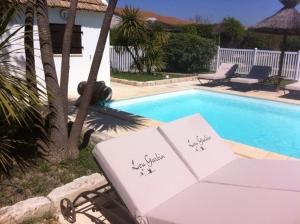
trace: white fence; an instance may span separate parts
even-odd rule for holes
[[[218,48],[218,52],[211,62],[211,67],[210,65],[212,71],[219,67],[221,63],[235,63],[239,65],[237,72],[241,74],[247,74],[250,70],[253,65],[257,65],[268,66],[272,67],[272,75],[278,75],[280,57],[281,51],[272,51],[253,49],[238,49]],[[115,47],[111,46],[110,49],[110,56],[111,68],[115,70],[126,72],[132,71],[136,71],[133,65],[133,60],[130,54],[126,51],[118,51]],[[283,69],[283,76],[289,79],[300,80],[300,51],[298,52],[287,52],[285,53]]]
[[[134,69],[134,61],[132,57],[128,51],[121,47],[110,46],[110,61],[111,69],[123,72],[135,72],[137,71],[135,67]]]
[[[257,65],[268,66],[272,67],[272,75],[278,75],[280,57],[281,51],[272,51],[253,49],[254,50],[244,49],[235,49],[219,48],[218,53],[215,59],[215,64],[213,67],[214,69],[222,63],[235,63],[239,65],[237,72],[241,74],[247,74],[250,70],[253,65]],[[286,52],[284,57],[283,70],[282,76],[288,79],[300,80],[300,51],[298,52]]]

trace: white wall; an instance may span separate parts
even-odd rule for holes
[[[77,25],[81,25],[82,37],[82,43],[83,49],[81,55],[71,55],[70,62],[69,92],[69,97],[78,97],[77,88],[78,84],[82,81],[86,81],[88,77],[93,57],[103,21],[104,17],[104,13],[85,11],[80,11],[77,12],[75,24]],[[98,81],[102,80],[110,87],[110,71],[109,48],[109,37],[108,37],[101,65],[99,70],[98,77]],[[40,47],[38,37],[38,31],[36,22],[34,26],[35,38],[34,45],[35,49],[36,61],[36,67],[37,75],[42,79],[44,79],[43,67],[40,58],[40,53],[39,49]],[[49,8],[49,23],[65,24],[66,22],[60,15],[61,9],[57,9]],[[54,57],[58,79],[58,81],[60,80],[61,62],[61,55],[55,55]],[[17,60],[19,64],[22,64],[24,60],[24,55],[19,55]],[[18,18],[18,24],[24,23],[24,18]],[[17,26],[15,23],[13,26]]]

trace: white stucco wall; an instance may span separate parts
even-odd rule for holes
[[[81,55],[71,55],[70,62],[69,92],[69,97],[78,97],[77,88],[78,84],[82,81],[86,81],[88,77],[93,57],[103,21],[104,17],[104,13],[85,11],[80,11],[77,12],[75,24],[77,25],[81,25],[82,37],[82,43],[83,49]],[[109,37],[108,37],[101,65],[99,71],[97,81],[104,81],[110,87],[110,71],[109,48]],[[36,69],[38,77],[43,80],[44,76],[43,69],[40,57],[38,33],[36,22],[34,26],[35,39],[34,43],[36,60]],[[61,9],[57,9],[49,8],[49,23],[64,24],[67,22],[60,16]],[[61,62],[61,55],[55,55],[54,57],[58,79],[58,81],[60,80]],[[18,22],[14,22],[12,25],[15,27],[20,24],[24,23],[24,18],[18,18]],[[19,54],[17,59],[19,64],[22,64],[25,58],[25,56]]]

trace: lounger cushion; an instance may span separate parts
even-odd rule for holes
[[[289,160],[285,161],[279,160],[269,160],[247,159],[236,159],[211,175],[204,179],[204,181],[217,183],[251,187],[284,190],[296,191],[300,192],[300,161],[296,160]]]
[[[213,80],[221,80],[226,78],[226,76],[221,74],[217,75],[219,74],[200,74],[199,73],[198,78],[202,79]]]
[[[216,72],[217,73],[209,74],[200,74],[199,73],[198,78],[202,79],[213,80],[219,80],[226,79],[228,77],[232,77],[234,74],[237,68],[237,66],[236,64],[226,63],[222,63]]]
[[[250,188],[222,185],[218,184],[198,183],[180,194],[159,206],[147,214],[149,224],[202,224],[264,224],[295,224],[300,223],[300,192],[282,191]]]
[[[260,82],[260,81],[259,79],[247,78],[231,78],[230,81],[236,83],[251,84],[255,84]]]
[[[300,82],[295,82],[297,83],[293,83],[285,86],[285,89],[290,90],[296,91],[300,91]]]
[[[237,158],[233,153],[205,120],[198,114],[163,125],[158,128],[162,134],[167,139],[169,143],[174,149],[198,179],[199,180],[211,174],[225,165]]]
[[[140,132],[102,142],[97,145],[93,152],[95,157],[105,173],[123,200],[133,216],[137,217],[142,216],[149,211],[185,189],[195,183],[196,179],[157,130],[154,127]]]

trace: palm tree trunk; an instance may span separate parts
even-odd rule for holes
[[[25,48],[26,68],[26,77],[28,84],[29,88],[33,90],[36,96],[38,96],[37,84],[35,67],[34,48],[33,30],[34,12],[34,4],[35,4],[33,0],[31,0],[27,3],[25,13],[25,31],[24,44]]]
[[[78,1],[79,0],[71,0],[70,7],[68,11],[68,18],[67,23],[65,29],[63,42],[62,53],[61,73],[60,86],[64,108],[66,123],[68,120],[68,86],[69,80],[70,58],[70,54],[71,50],[73,29],[75,21],[76,16],[76,12]]]
[[[50,136],[49,153],[48,158],[50,162],[57,163],[68,157],[66,152],[67,148],[67,140],[68,136],[67,129],[67,124],[65,123],[63,105],[55,67],[52,48],[51,35],[49,25],[47,0],[36,0],[37,21],[39,36],[41,56],[45,77],[45,79],[48,97],[48,102],[50,113],[49,118],[50,132]]]
[[[77,143],[80,136],[87,113],[88,109],[92,96],[94,84],[97,80],[97,76],[105,47],[109,31],[111,22],[116,5],[119,0],[110,0],[104,19],[101,31],[96,48],[89,75],[86,87],[84,91],[80,105],[77,114],[75,121],[72,127],[68,143],[69,151],[79,150],[78,149]]]

